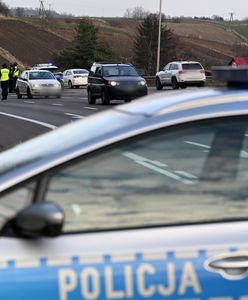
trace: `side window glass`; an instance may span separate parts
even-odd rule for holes
[[[34,193],[35,186],[35,182],[32,182],[16,189],[0,197],[0,229],[4,226],[6,222],[12,218],[21,210],[25,207],[31,204]]]
[[[102,74],[101,67],[98,67],[96,70],[95,76],[96,75],[97,77],[101,77]]]
[[[248,212],[248,193],[247,188],[248,168],[248,142],[242,143],[246,136],[247,119],[240,120],[229,120],[194,123],[155,132],[128,140],[106,149],[87,158],[79,160],[53,173],[47,195],[47,200],[57,203],[65,210],[66,218],[65,232],[127,228],[141,226],[147,226],[216,221],[227,219],[247,218]]]

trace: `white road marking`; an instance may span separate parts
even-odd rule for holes
[[[131,152],[126,152],[122,154],[124,155],[124,156],[129,158],[135,161],[141,161],[150,162],[150,163],[159,167],[167,167],[167,165],[161,162],[153,160],[151,160],[142,156],[136,154]]]
[[[75,118],[84,118],[86,117],[81,115],[69,113],[63,113],[66,115],[71,116]]]
[[[154,161],[152,161],[143,157],[130,152],[124,152],[123,154],[124,156],[133,160],[138,164],[142,165],[143,166],[156,172],[166,176],[177,181],[181,182],[185,184],[194,184],[194,181],[189,180],[185,179],[178,175],[172,172],[168,171],[164,169],[159,168],[158,166],[154,165]],[[162,166],[166,166],[168,165],[164,165]]]
[[[71,207],[75,215],[78,216],[80,215],[82,211],[81,207],[77,204],[72,204]]]
[[[210,146],[203,144],[198,143],[189,141],[184,141],[185,143],[194,145],[200,147],[207,149],[210,149]],[[240,152],[240,157],[244,158],[248,158],[248,152],[243,150]],[[209,152],[208,150],[204,150],[204,152],[207,152],[205,153]]]
[[[23,102],[25,103],[34,104],[36,102],[32,101],[24,100]]]
[[[57,127],[57,126],[47,123],[36,120],[23,117],[16,115],[11,114],[2,112],[0,112],[0,115],[2,115],[14,118],[21,120],[22,120],[33,123],[46,127],[52,129],[56,129]]]
[[[203,144],[198,143],[189,141],[184,141],[185,143],[197,146],[207,149],[210,149],[210,146]]]
[[[174,172],[182,176],[186,177],[190,179],[197,179],[197,176],[194,175],[190,173],[183,171],[176,171]]]
[[[96,110],[97,110],[97,108],[89,107],[84,107],[85,109]]]
[[[64,106],[64,104],[58,103],[52,103],[53,106]]]

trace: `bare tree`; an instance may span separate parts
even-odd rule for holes
[[[123,17],[136,19],[140,20],[138,19],[143,19],[147,17],[150,13],[150,12],[145,10],[143,7],[139,6],[132,8],[128,8],[125,13]]]
[[[4,2],[3,4],[2,0],[0,0],[0,14],[6,16],[10,15],[10,12],[8,7]]]

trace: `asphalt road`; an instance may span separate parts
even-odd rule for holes
[[[86,117],[96,113],[124,103],[123,101],[112,101],[110,105],[106,106],[102,105],[100,99],[97,101],[96,105],[89,105],[88,103],[86,89],[65,89],[61,99],[51,98],[40,98],[28,99],[24,96],[23,99],[17,99],[16,94],[9,94],[7,101],[0,101],[0,151],[5,150],[17,144],[63,125]],[[155,88],[149,88],[149,94],[155,93],[157,92]]]

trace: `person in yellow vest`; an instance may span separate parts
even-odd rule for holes
[[[12,74],[13,78],[12,76],[13,82],[12,81],[13,86],[13,90],[15,91],[16,85],[17,80],[20,74],[20,71],[17,63],[15,61],[13,64],[13,76]]]
[[[7,100],[8,93],[9,81],[9,74],[10,72],[8,68],[7,69],[7,64],[4,63],[2,66],[2,69],[0,71],[0,77],[2,93],[2,100]]]

